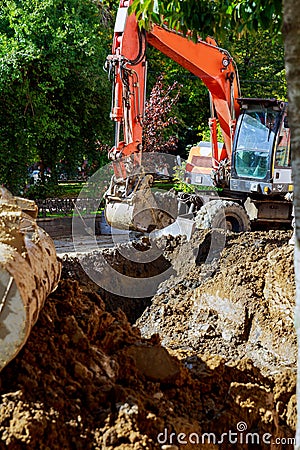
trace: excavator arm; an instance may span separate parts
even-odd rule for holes
[[[207,87],[210,93],[212,105],[212,116],[216,113],[222,131],[225,147],[220,154],[218,148],[215,128],[213,130],[212,136],[214,163],[218,163],[223,159],[231,157],[233,131],[234,131],[235,120],[239,113],[239,105],[236,100],[239,96],[239,87],[237,73],[231,57],[227,51],[219,48],[216,43],[212,38],[207,38],[207,41],[200,40],[196,43],[177,33],[161,27],[154,25],[152,29],[147,35],[147,42],[202,80]],[[215,127],[215,121],[213,116],[209,122]]]
[[[144,106],[145,100],[146,72],[146,39],[145,32],[139,29],[134,15],[128,16],[128,5],[125,6],[126,2],[121,0],[115,23],[112,54],[107,57],[106,66],[112,80],[112,101],[111,118],[115,123],[115,143],[109,154],[110,159],[116,160],[122,157],[141,152],[142,140]]]
[[[212,169],[217,169],[221,161],[230,160],[232,149],[232,141],[236,118],[239,114],[240,107],[236,100],[239,96],[239,83],[237,73],[232,59],[228,52],[218,47],[212,38],[195,42],[180,34],[163,27],[153,25],[150,31],[141,30],[134,15],[128,15],[128,9],[133,0],[127,1],[121,0],[115,24],[112,53],[107,59],[106,66],[112,80],[112,102],[111,117],[115,124],[115,143],[108,156],[113,160],[114,175],[109,189],[106,194],[106,217],[109,223],[120,228],[129,228],[143,231],[147,228],[146,224],[136,223],[132,220],[133,210],[136,206],[138,200],[133,198],[141,187],[146,192],[145,188],[150,186],[153,178],[142,169],[138,174],[133,175],[132,168],[142,167],[142,140],[146,82],[147,75],[146,48],[148,43],[201,79],[210,92],[211,104],[211,112],[210,125],[212,145]],[[217,121],[219,122],[225,145],[220,149],[217,140]],[[165,221],[160,224],[152,223],[151,227],[165,227]]]
[[[112,76],[112,103],[111,118],[116,122],[115,144],[109,155],[113,159],[135,153],[140,153],[142,144],[143,121],[146,80],[146,45],[150,44],[202,80],[210,92],[212,105],[212,117],[210,123],[214,124],[215,115],[219,122],[223,136],[225,145],[221,154],[215,141],[214,149],[215,164],[231,156],[232,144],[232,138],[236,119],[239,114],[240,108],[237,99],[240,95],[238,75],[233,60],[227,51],[218,47],[214,39],[210,38],[194,42],[181,34],[155,24],[150,31],[140,30],[134,15],[128,15],[128,11],[131,1],[121,0],[115,24],[112,54],[107,57],[107,66]]]

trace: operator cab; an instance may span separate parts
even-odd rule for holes
[[[240,98],[238,101],[242,110],[237,121],[233,146],[230,185],[230,190],[245,192],[263,194],[284,194],[293,190],[291,178],[290,131],[287,118],[287,103],[273,99],[248,99]]]

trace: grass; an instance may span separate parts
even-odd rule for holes
[[[42,215],[42,213],[39,213],[38,218],[54,218],[52,219],[58,218],[62,218],[73,217],[73,216],[77,217],[81,216],[77,213],[75,213],[72,211],[68,213],[54,213],[46,212],[46,215]],[[91,216],[95,215],[96,216],[101,214],[103,210],[103,208],[99,208],[99,210],[90,212],[87,214]],[[82,216],[84,217],[87,215],[83,211]]]
[[[164,190],[169,190],[175,187],[175,183],[170,181],[155,181],[154,184],[154,188],[156,188]]]
[[[59,186],[60,194],[57,198],[77,197],[83,188],[85,184],[84,182],[71,182],[67,183],[65,182],[61,182],[57,185]]]

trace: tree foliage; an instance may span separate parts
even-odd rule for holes
[[[102,68],[111,38],[101,22],[102,13],[96,3],[86,0],[4,0],[0,6],[0,97],[1,101],[0,124],[0,181],[16,193],[23,186],[27,175],[26,165],[34,160],[41,160],[44,165],[50,167],[54,176],[57,163],[61,158],[67,159],[70,170],[82,157],[95,156],[97,140],[109,139],[109,118],[110,87]]]
[[[189,31],[195,39],[200,32],[202,36],[210,35],[219,36],[226,35],[229,29],[239,33],[243,33],[247,31],[254,32],[260,29],[266,30],[275,33],[281,29],[282,19],[282,0],[258,0],[254,1],[242,0],[209,1],[203,0],[190,0],[186,1],[178,0],[146,0],[142,2],[138,0],[134,0],[132,4],[131,10],[135,11],[141,27],[149,28],[152,22],[160,24],[164,24],[169,28],[179,30],[185,34]]]
[[[260,29],[255,33],[242,36],[231,34],[221,40],[221,47],[228,49],[234,60],[238,70],[242,96],[247,97],[275,97],[283,100],[287,98],[287,91],[285,75],[284,51],[281,33],[275,35],[267,31]]]

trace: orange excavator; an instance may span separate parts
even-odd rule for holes
[[[275,99],[241,98],[238,75],[233,59],[227,51],[218,47],[215,40],[211,38],[194,42],[181,34],[154,24],[150,31],[140,29],[134,14],[128,15],[128,8],[132,2],[121,0],[116,19],[114,32],[112,54],[107,57],[106,66],[113,82],[111,119],[115,122],[115,143],[108,156],[113,160],[114,174],[107,192],[105,213],[108,223],[118,228],[147,232],[168,226],[176,220],[177,212],[198,211],[196,218],[200,226],[226,226],[235,232],[250,229],[250,221],[266,221],[291,222],[292,203],[285,200],[285,195],[293,190],[290,162],[290,136],[287,118],[287,103]],[[150,168],[142,148],[143,121],[147,72],[146,49],[148,43],[201,79],[208,89],[211,101],[211,116],[209,123],[211,134],[210,153],[200,151],[190,157],[186,169],[186,180],[199,187],[204,185],[220,188],[217,195],[214,189],[199,192],[190,196],[186,194],[178,197],[175,202],[156,199],[151,191],[156,169]],[[222,131],[223,144],[217,142],[217,123]]]

